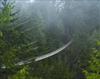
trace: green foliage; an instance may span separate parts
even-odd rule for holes
[[[9,79],[30,79],[28,78],[29,74],[26,67],[25,67],[23,68],[14,75],[13,76],[8,78]]]
[[[14,6],[12,3],[8,2],[8,0],[4,0],[0,1],[2,2],[2,7],[0,13],[0,29],[4,28],[2,29],[7,28],[5,29],[9,28],[7,27],[11,22],[12,21],[14,20],[15,16],[16,13],[13,12]]]
[[[21,49],[24,48],[22,49],[26,48],[26,46],[29,42],[27,44],[26,36],[25,38],[24,33],[23,35],[20,31],[16,30],[13,29],[13,30],[8,29],[10,23],[14,23],[10,20],[14,20],[16,12],[14,15],[13,11],[13,7],[12,5],[14,4],[9,4],[11,3],[7,1],[9,0],[3,0],[2,3],[3,6],[1,11],[0,14],[0,59],[1,63],[0,61],[0,66],[4,65],[8,68],[10,68],[14,66],[14,64],[20,60],[19,54],[21,55],[22,50],[23,52],[24,52],[23,54],[28,51],[25,51],[29,49],[24,50],[24,51]]]
[[[75,22],[76,26],[70,23],[71,20],[66,23],[67,19],[66,18],[68,17],[64,17],[63,20],[59,18],[53,18],[51,22],[49,21],[50,17],[44,15],[44,18],[41,13],[42,11],[39,13],[37,12],[36,14],[32,13],[31,21],[25,24],[20,21],[19,26],[16,25],[12,27],[15,29],[8,29],[9,25],[15,21],[14,19],[16,18],[16,12],[12,12],[14,11],[13,8],[14,8],[13,3],[9,3],[9,1],[7,0],[2,0],[2,8],[0,11],[0,70],[2,70],[1,68],[3,65],[7,67],[8,71],[8,74],[7,72],[9,78],[7,79],[82,79],[80,78],[84,79],[84,77],[78,77],[82,75],[82,72],[84,72],[87,79],[98,79],[100,78],[99,74],[100,74],[100,49],[100,41],[94,38],[95,36],[95,32],[92,32],[90,26],[86,25],[83,30],[83,28],[79,25],[83,23],[77,24],[75,20]],[[62,54],[52,57],[49,59],[35,63],[30,63],[28,66],[28,68],[25,64],[24,67],[20,66],[16,67],[15,65],[17,62],[24,61],[31,58],[31,57],[34,58],[34,56],[41,55],[45,53],[51,52],[51,51],[55,50],[64,44],[72,38],[74,38],[73,44],[69,47],[67,51],[63,51]],[[87,68],[86,70],[82,71],[81,68]],[[95,47],[94,40],[97,40],[96,45]],[[34,50],[34,48],[36,45],[38,49]],[[24,25],[20,25],[21,22]],[[54,10],[55,10],[53,7],[51,8]],[[55,22],[54,20],[56,19],[57,21]],[[46,22],[44,21],[48,20],[48,22]],[[66,9],[63,10],[66,12]],[[89,61],[89,57],[91,57],[90,59]],[[0,71],[0,75],[1,77],[1,73]],[[57,15],[56,14],[54,11],[55,15]],[[9,71],[12,71],[12,73],[10,72]],[[49,3],[52,4],[52,3],[53,2]],[[66,8],[66,7],[67,6],[63,7]],[[66,13],[63,14],[66,15]],[[55,16],[57,17],[59,15]],[[21,16],[22,18],[24,17],[22,16]],[[33,42],[36,41],[36,43]],[[92,50],[90,49],[93,48]]]
[[[8,77],[8,79],[42,79],[42,78],[35,76],[30,75],[29,71],[29,67],[27,66],[26,66],[22,68],[14,74]]]
[[[87,79],[99,79],[100,77],[100,49],[98,49],[100,46],[99,42],[100,43],[99,39],[96,43],[97,48],[93,48],[91,53],[91,57],[89,61],[89,67],[88,65],[87,70],[83,70],[83,71],[85,74]]]

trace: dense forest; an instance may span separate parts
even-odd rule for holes
[[[0,79],[100,79],[100,1],[98,0],[0,0]]]

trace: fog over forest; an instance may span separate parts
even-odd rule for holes
[[[100,1],[98,0],[0,0],[0,79],[100,79]]]
[[[35,14],[34,13],[34,12],[43,19],[45,23],[56,23],[62,20],[62,18],[66,18],[63,20],[66,21],[66,27],[70,27],[70,26],[74,27],[77,26],[75,27],[79,26],[83,28],[83,30],[86,25],[92,26],[91,27],[91,28],[95,25],[100,25],[100,1],[96,0],[95,1],[93,0],[82,0],[84,1],[78,0],[65,0],[67,1],[65,4],[64,0],[59,1],[61,0],[52,1],[54,0],[35,0],[35,1],[33,0],[33,3],[31,0],[27,0],[23,1],[16,0],[17,4],[16,2],[16,8],[17,6],[20,11],[21,9],[22,15],[25,15],[26,17],[30,17]],[[66,9],[64,9],[64,7],[65,5]]]

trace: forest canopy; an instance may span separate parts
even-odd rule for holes
[[[0,0],[0,79],[99,79],[100,77],[100,1],[96,0],[95,1],[87,0],[35,0]],[[35,61],[36,57],[37,58],[42,61]],[[50,56],[49,58],[47,57]]]

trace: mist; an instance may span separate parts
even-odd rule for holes
[[[100,79],[100,26],[100,1],[98,0],[0,0],[0,78],[5,79]]]

